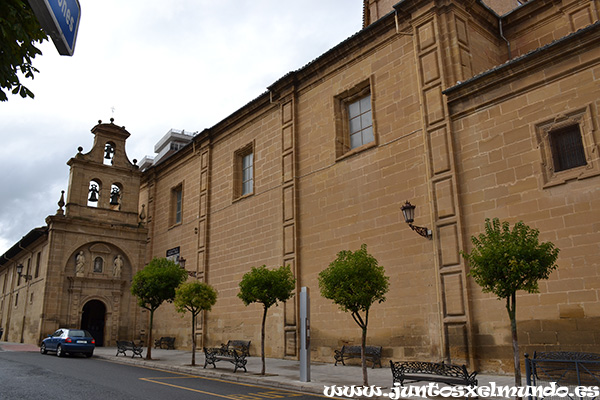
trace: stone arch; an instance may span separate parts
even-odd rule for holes
[[[133,269],[131,259],[126,252],[116,245],[108,242],[92,242],[77,246],[66,261],[65,272],[67,276],[86,277],[91,277],[111,279],[132,279]],[[96,258],[102,258],[102,271],[95,271],[94,266]]]
[[[67,305],[67,323],[87,329],[94,332],[94,338],[103,346],[113,346],[123,332],[129,332],[129,324],[130,318],[127,311],[133,305],[128,283],[132,279],[133,267],[130,257],[117,244],[101,241],[83,243],[75,243],[64,261],[65,287],[70,292],[70,299]],[[102,271],[94,270],[94,260],[99,258],[103,260],[103,266]],[[83,267],[82,271],[77,272],[77,258],[81,254]],[[94,300],[99,302],[90,302]]]

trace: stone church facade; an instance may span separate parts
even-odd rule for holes
[[[391,278],[386,302],[372,306],[367,343],[383,346],[385,359],[448,360],[482,370],[511,371],[512,354],[509,322],[503,302],[484,292],[470,279],[460,250],[471,250],[470,237],[481,233],[486,218],[520,221],[540,230],[540,240],[553,242],[560,250],[558,270],[540,285],[540,294],[519,293],[517,313],[521,350],[572,350],[600,352],[600,313],[598,268],[600,264],[600,169],[598,120],[600,108],[600,2],[596,0],[534,0],[520,4],[502,0],[486,3],[503,10],[501,16],[481,1],[407,0],[364,0],[364,29],[303,67],[280,78],[267,91],[210,128],[198,133],[187,145],[139,173],[130,163],[120,171],[137,183],[135,204],[123,186],[123,202],[132,200],[127,212],[111,210],[107,202],[95,209],[83,206],[93,174],[81,174],[81,194],[73,193],[73,172],[65,214],[49,217],[47,227],[26,236],[31,255],[23,250],[0,266],[0,285],[5,282],[2,324],[16,337],[28,314],[42,315],[43,327],[80,321],[86,303],[97,299],[107,308],[104,337],[143,339],[146,318],[125,293],[132,273],[154,257],[183,258],[191,279],[204,280],[220,293],[216,305],[197,322],[199,345],[215,345],[231,339],[252,340],[251,353],[257,354],[260,341],[261,307],[244,305],[237,297],[239,280],[252,266],[290,265],[300,287],[308,287],[311,294],[311,357],[318,361],[331,362],[333,350],[344,344],[359,344],[360,330],[350,316],[319,295],[317,276],[343,250],[357,250],[364,242]],[[33,270],[38,246],[43,265],[48,254],[64,271],[51,282],[70,296],[70,304],[46,311],[46,297],[35,298],[25,313],[13,297],[29,286],[15,285],[15,265],[30,256]],[[297,358],[299,345],[297,298],[268,310],[266,356]],[[168,303],[156,311],[154,336],[175,336],[178,348],[190,348],[189,319],[180,317]],[[77,277],[76,256],[81,249],[88,260],[100,253],[111,266],[119,253],[124,261],[122,276]],[[400,207],[408,200],[417,207],[414,224],[431,231],[431,237],[420,237],[404,221]],[[72,212],[91,234],[88,239],[73,233],[81,226],[61,224]],[[116,220],[90,222],[99,211]],[[59,226],[63,241],[50,240]],[[78,155],[70,161],[72,171],[79,166]],[[104,190],[112,178],[101,178]]]
[[[114,345],[117,339],[123,337],[140,337],[144,332],[146,322],[129,289],[132,276],[143,263],[145,256],[145,241],[147,233],[138,217],[138,205],[141,171],[129,161],[125,152],[125,142],[130,133],[112,123],[106,124],[100,123],[93,128],[94,144],[88,153],[82,153],[82,149],[67,163],[70,167],[69,188],[65,203],[64,194],[60,199],[57,213],[46,218],[46,226],[32,230],[1,257],[0,284],[3,293],[0,302],[4,340],[17,342],[36,343],[59,327],[79,327],[89,330],[94,336],[98,345]],[[17,273],[18,265],[22,267],[21,275]]]

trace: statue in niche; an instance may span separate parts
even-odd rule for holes
[[[96,257],[96,258],[94,261],[94,272],[97,273],[102,273],[103,271],[103,259],[100,257]]]
[[[113,271],[113,277],[120,277],[122,270],[123,264],[123,260],[121,256],[122,255],[117,255],[114,260]]]
[[[80,251],[76,257],[76,275],[79,276],[83,276],[85,271],[85,265],[86,261],[85,256],[83,251]]]

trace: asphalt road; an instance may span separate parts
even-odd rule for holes
[[[207,399],[254,400],[285,399],[308,400],[322,399],[325,397],[226,381],[136,366],[120,364],[96,358],[86,358],[82,356],[68,356],[60,359],[53,354],[42,355],[32,352],[0,352],[0,399],[13,400],[21,399],[34,400],[67,400],[71,399],[102,400],[141,399],[146,400],[165,399],[170,400]]]

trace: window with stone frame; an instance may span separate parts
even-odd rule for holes
[[[594,135],[595,124],[589,106],[557,116],[550,120],[539,123],[535,126],[537,141],[541,152],[543,179],[543,187],[549,187],[565,183],[570,180],[581,179],[600,174],[600,165],[598,151],[598,147],[595,142]]]
[[[376,144],[376,140],[375,129],[373,121],[373,99],[370,80],[368,80],[336,96],[334,100],[335,108],[336,130],[336,157],[340,157],[360,151],[371,147]]]
[[[171,225],[176,225],[182,223],[183,209],[183,184],[179,184],[179,185],[171,189]]]
[[[234,163],[233,167],[234,171],[234,180],[233,185],[234,189],[233,198],[235,200],[254,194],[254,143],[252,142],[237,150],[234,154]]]
[[[565,126],[549,131],[549,141],[552,154],[554,172],[558,172],[586,165],[585,153],[578,123]]]

